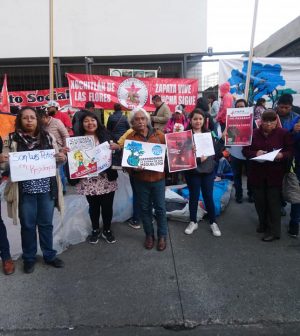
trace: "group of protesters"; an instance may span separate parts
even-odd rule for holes
[[[197,158],[197,168],[184,171],[183,175],[189,190],[189,201],[190,221],[184,232],[190,236],[198,227],[197,214],[200,192],[202,193],[212,234],[216,237],[221,237],[221,231],[216,221],[213,189],[219,160],[222,156],[226,131],[224,120],[224,95],[219,106],[215,96],[208,97],[210,105],[203,99],[199,99],[195,108],[190,114],[186,113],[184,105],[177,105],[173,114],[167,105],[162,101],[160,96],[153,96],[152,101],[156,110],[150,114],[140,107],[132,111],[129,118],[123,115],[121,104],[115,104],[114,108],[115,112],[109,117],[106,128],[98,119],[92,102],[87,102],[85,109],[75,113],[72,121],[67,119],[67,115],[59,111],[59,105],[51,100],[45,109],[38,111],[30,107],[21,108],[16,118],[15,132],[9,135],[9,152],[52,149],[56,151],[57,176],[19,182],[11,182],[8,169],[3,175],[8,179],[4,193],[8,208],[8,214],[16,223],[19,219],[21,226],[22,258],[25,273],[32,273],[35,267],[37,250],[37,231],[45,263],[57,268],[64,268],[64,262],[57,256],[53,246],[53,217],[54,207],[61,208],[67,184],[68,172],[66,138],[70,136],[92,136],[96,145],[108,141],[114,154],[120,157],[125,139],[152,143],[165,144],[165,133],[178,132],[190,129],[193,134],[211,132],[215,151],[215,156]],[[254,129],[251,146],[230,149],[236,202],[243,203],[242,177],[244,164],[246,168],[249,201],[254,202],[258,217],[257,233],[263,233],[262,241],[269,242],[279,239],[281,234],[281,216],[284,205],[281,190],[284,175],[290,168],[291,162],[295,159],[295,172],[300,180],[300,116],[292,111],[292,95],[284,95],[279,98],[276,110],[263,107],[256,111],[256,119],[261,121],[260,126]],[[145,234],[144,248],[151,250],[155,244],[158,251],[165,251],[168,230],[165,203],[165,173],[137,168],[125,168],[129,174],[133,195],[133,214],[128,223],[133,229],[139,229],[142,223]],[[111,228],[113,213],[113,202],[117,184],[118,172],[111,167],[97,175],[68,182],[76,185],[77,193],[86,196],[92,228],[89,243],[96,245],[101,237],[108,243],[115,243],[116,239]],[[0,218],[0,252],[4,274],[13,274],[15,269],[11,256],[5,225]],[[293,237],[297,237],[299,232],[300,204],[292,204],[289,234]],[[281,149],[274,161],[261,163],[250,159],[274,150]],[[8,166],[9,155],[3,151],[1,142],[0,162]],[[247,102],[242,99],[230,102],[231,107],[247,107]],[[218,122],[223,132],[218,136],[216,130]],[[100,230],[100,213],[102,218],[103,226]]]

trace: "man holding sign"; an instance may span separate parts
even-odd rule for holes
[[[158,240],[157,247],[158,252],[166,249],[167,226],[167,222],[165,204],[165,172],[146,170],[140,166],[135,167],[137,168],[130,168],[128,169],[132,177],[136,188],[138,201],[140,206],[140,213],[146,237],[144,245],[146,249],[152,249],[154,245],[154,232],[152,210],[152,204],[153,204],[157,221],[157,236]],[[165,143],[165,139],[164,135],[161,131],[153,129],[150,125],[150,118],[146,111],[141,108],[131,113],[130,122],[133,129],[132,133],[128,135],[127,140],[131,140],[150,144],[155,143],[155,152],[157,153],[162,151],[162,147]]]

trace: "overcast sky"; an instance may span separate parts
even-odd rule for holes
[[[208,11],[207,22],[208,20],[207,33],[207,45],[213,47],[214,52],[249,50],[252,26],[254,7],[255,0],[207,0]],[[300,0],[286,0],[282,1],[276,0],[259,0],[254,46],[258,45],[278,30],[300,15]],[[213,72],[218,71],[218,63],[204,63],[204,75]]]

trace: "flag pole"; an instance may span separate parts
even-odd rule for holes
[[[50,100],[53,100],[54,82],[54,75],[53,56],[53,0],[49,0],[49,41],[50,45],[49,64],[49,86]]]
[[[248,60],[247,74],[246,79],[244,95],[244,99],[248,102],[249,92],[250,81],[252,65],[253,53],[253,47],[255,35],[256,25],[257,14],[258,4],[258,0],[255,0],[254,12],[253,17],[252,29],[250,46],[250,50]]]

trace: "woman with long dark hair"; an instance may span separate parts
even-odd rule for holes
[[[214,183],[216,162],[215,160],[217,155],[220,155],[221,147],[223,147],[222,140],[215,141],[214,139],[216,156],[202,157],[197,159],[197,168],[185,171],[185,177],[189,191],[189,200],[190,222],[185,231],[186,234],[191,234],[198,228],[197,217],[197,212],[200,193],[200,189],[202,191],[205,207],[209,217],[210,227],[214,236],[221,236],[220,230],[216,222],[215,207],[213,197],[213,189]],[[206,126],[206,113],[200,109],[196,109],[190,113],[190,129],[192,130],[193,134],[209,132]]]
[[[36,262],[37,244],[37,239],[36,230],[38,228],[39,240],[45,263],[57,268],[64,267],[63,261],[56,257],[56,252],[53,248],[53,214],[55,205],[61,210],[62,204],[62,188],[58,172],[56,176],[18,182],[13,182],[10,186],[10,193],[15,196],[11,199],[7,199],[8,205],[8,214],[11,214],[15,222],[19,216],[21,227],[21,234],[24,268],[24,273],[32,273]],[[56,163],[62,163],[66,161],[66,155],[62,152],[58,152],[58,148],[55,140],[49,133],[44,130],[42,123],[35,109],[28,107],[24,107],[20,111],[16,118],[15,128],[15,132],[10,135],[10,140],[9,147],[11,152],[56,149]],[[8,162],[8,155],[2,160]]]
[[[109,243],[115,243],[116,240],[111,229],[111,224],[113,213],[113,203],[115,191],[117,190],[117,179],[118,175],[116,171],[109,168],[95,177],[82,178],[77,185],[77,192],[82,195],[85,195],[89,204],[89,213],[92,224],[92,233],[89,240],[91,244],[97,244],[100,236],[100,226],[99,222],[100,214],[100,209],[101,207],[101,212],[103,224],[103,229],[101,235],[101,237]],[[79,121],[79,136],[93,136],[96,146],[106,141],[110,142],[113,140],[112,136],[104,126],[99,121],[95,114],[86,110]],[[112,150],[119,150],[120,146],[112,142],[110,146]]]

